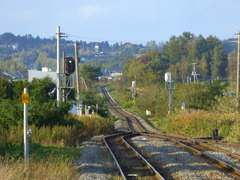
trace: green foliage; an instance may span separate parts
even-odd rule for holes
[[[47,57],[49,56],[47,52],[40,52],[35,63],[35,65],[36,69],[41,70],[42,67],[47,67],[53,71],[56,71],[56,60],[55,58],[51,58]]]
[[[57,104],[55,100],[50,100],[47,102],[42,103],[33,99],[29,105],[29,124],[35,124],[39,127],[44,126],[65,125],[72,125],[72,122],[70,121],[66,121],[65,116],[69,115],[68,114],[69,108],[70,110],[71,105],[69,102],[61,103],[60,106],[57,106]]]
[[[75,122],[70,121],[66,121],[65,115],[67,117],[68,112],[72,105],[68,102],[60,104],[58,107],[55,99],[52,99],[56,96],[51,96],[49,93],[53,91],[56,86],[49,77],[41,79],[34,79],[31,83],[27,83],[27,81],[17,81],[9,82],[5,79],[1,79],[0,84],[3,88],[2,89],[2,98],[0,101],[0,107],[1,105],[0,112],[1,113],[0,120],[0,128],[7,128],[12,125],[21,125],[23,117],[23,105],[21,102],[21,96],[23,92],[23,88],[28,86],[29,90],[30,97],[29,110],[29,124],[35,124],[40,127],[44,125],[51,125],[49,126],[58,125],[70,125]]]
[[[17,126],[18,125],[22,124],[23,118],[23,105],[19,103],[14,103],[11,99],[7,99],[0,102],[0,115],[1,113],[0,120],[0,129],[4,128],[8,128],[13,125]]]
[[[55,83],[53,83],[52,79],[50,77],[46,77],[41,79],[34,78],[30,84],[29,85],[29,94],[31,94],[30,98],[32,99],[30,100],[35,100],[41,103],[43,103],[49,101],[49,99],[54,99],[57,97],[55,96],[50,96],[49,93],[51,93],[56,87]]]
[[[134,104],[133,101],[128,101],[124,103],[123,103],[122,107],[125,109],[129,109],[133,107]]]
[[[11,88],[12,90],[12,84],[5,78],[1,77],[0,80],[0,101],[1,101],[8,98],[12,98],[12,93]]]
[[[225,77],[226,75],[227,58],[227,54],[224,49],[223,42],[216,37],[210,36],[205,39],[201,34],[197,38],[192,34],[188,32],[184,32],[181,36],[177,37],[173,35],[164,47],[162,53],[165,60],[170,63],[168,65],[170,68],[167,70],[171,72],[175,80],[182,80],[182,83],[191,73],[191,63],[196,63],[199,65],[199,69],[196,71],[201,71],[200,76],[205,79],[210,77],[212,75],[215,79]]]
[[[163,72],[166,68],[166,63],[164,59],[162,57],[160,52],[155,50],[150,52],[149,52],[142,56],[138,58],[130,60],[127,60],[124,67],[124,75],[128,76],[128,81],[137,81],[137,83],[139,87],[153,84],[154,83],[163,77]]]
[[[139,92],[137,97],[136,100],[135,106],[142,112],[145,112],[147,110],[151,111],[151,113],[155,114],[155,109],[157,101],[157,87],[155,86],[150,86],[145,88],[140,92]]]
[[[186,108],[193,109],[203,109],[208,110],[206,109],[211,109],[211,107],[215,105],[217,99],[222,97],[223,92],[225,92],[228,84],[227,83],[223,83],[219,81],[214,81],[214,83],[202,83],[178,84],[176,90],[174,91],[174,95],[175,99],[174,100],[175,108],[179,109],[181,105],[182,102],[185,102],[186,106]]]
[[[95,82],[99,79],[98,78],[101,74],[101,67],[99,66],[95,67],[89,64],[84,64],[81,66],[80,73],[83,77],[87,83],[88,85],[89,86],[90,86]]]
[[[108,108],[105,104],[105,101],[106,99],[102,97],[97,93],[95,89],[91,89],[93,90],[86,90],[81,92],[81,99],[83,102],[83,104],[91,107],[91,110],[94,110],[96,113],[96,104],[98,104],[98,114],[102,116],[103,117],[107,117],[108,115]],[[83,109],[85,109],[84,106]]]
[[[124,52],[120,52],[122,53],[117,53],[115,56],[111,57],[107,57],[99,59],[94,59],[89,62],[90,63],[94,66],[98,66],[101,65],[102,69],[105,70],[122,70],[126,61],[126,60],[131,59],[134,57],[132,53]]]

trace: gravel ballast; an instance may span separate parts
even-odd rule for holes
[[[132,142],[133,142],[140,152],[144,152],[144,154],[150,159],[154,160],[157,164],[161,164],[162,168],[166,171],[171,175],[173,179],[189,180],[196,179],[216,180],[217,179],[237,179],[232,177],[228,174],[221,171],[217,168],[213,166],[207,161],[199,156],[193,155],[188,152],[182,148],[175,145],[170,142],[167,142],[162,140],[151,138],[147,138],[140,136],[132,138]]]
[[[103,136],[96,136],[91,139],[82,143],[81,150],[81,157],[77,164],[79,168],[80,174],[80,180],[97,180],[95,179],[101,180],[105,180],[112,179],[112,177],[116,177],[118,171],[115,165],[110,153],[106,147],[105,148],[104,144],[103,140],[102,142]]]

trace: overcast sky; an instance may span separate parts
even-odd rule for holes
[[[157,42],[166,41],[173,35],[178,36],[187,31],[197,35],[202,34],[205,38],[212,34],[223,40],[224,39],[235,37],[234,35],[240,31],[240,0],[0,0],[0,34],[10,32],[16,35],[22,35],[31,34],[35,37],[38,36],[45,38],[55,35],[57,26],[61,26],[61,32],[69,34],[68,40],[101,41],[109,41],[110,43],[121,42],[128,42],[145,44],[147,41],[154,40]]]

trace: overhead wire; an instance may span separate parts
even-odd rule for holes
[[[123,42],[123,40],[119,40],[107,39],[109,40],[104,39],[89,37],[82,36],[69,34],[66,33],[67,36],[69,36],[81,39],[81,40],[84,39],[97,41],[101,41],[116,42],[114,43],[119,42]],[[127,42],[138,43],[143,44],[147,42],[142,41],[135,41],[129,40],[131,41],[124,41]]]

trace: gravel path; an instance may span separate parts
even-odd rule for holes
[[[140,136],[132,138],[132,142],[136,145],[140,152],[144,152],[150,159],[154,159],[159,165],[160,163],[165,170],[170,173],[173,179],[190,180],[196,179],[207,180],[220,180],[225,179],[229,180],[234,178],[227,174],[222,172],[218,169],[209,164],[209,162],[198,156],[193,155],[189,153],[182,148],[175,145],[170,142],[163,141],[152,138],[145,138]]]

